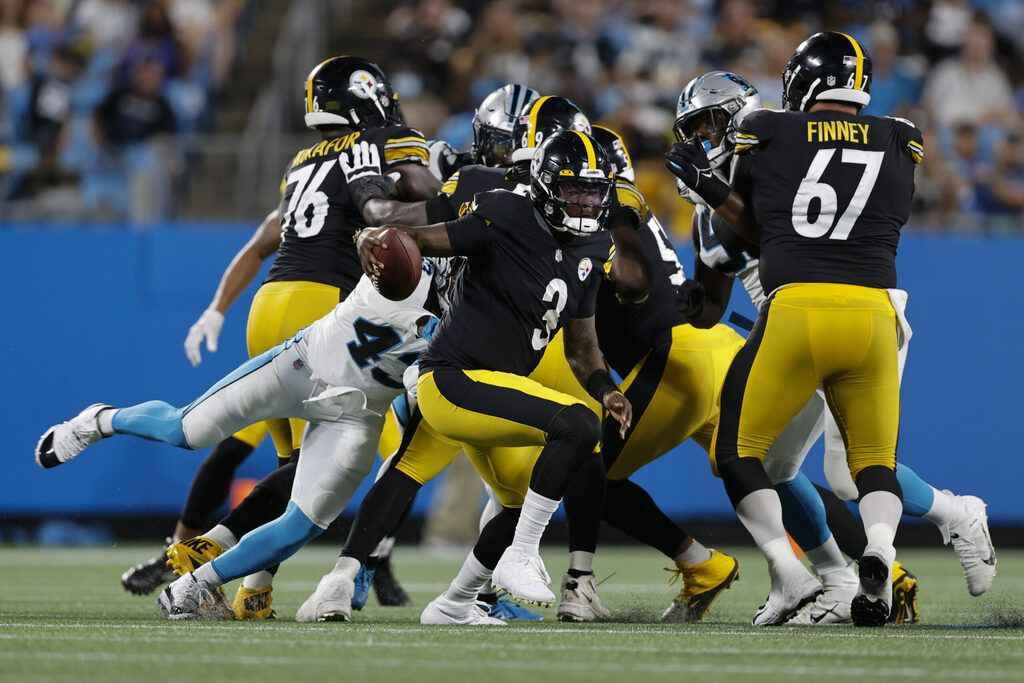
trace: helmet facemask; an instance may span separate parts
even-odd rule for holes
[[[677,119],[672,129],[677,141],[702,145],[712,168],[717,169],[728,161],[735,146],[733,116],[724,105],[697,110]]]
[[[614,181],[603,176],[600,171],[594,170],[594,177],[559,177],[545,182],[546,186],[554,187],[554,194],[546,199],[543,210],[548,223],[552,228],[580,237],[593,234],[602,229],[611,205],[611,193],[614,187]]]
[[[512,164],[512,154],[516,147],[511,130],[505,131],[486,124],[480,123],[474,120],[474,135],[473,152],[477,162],[490,167],[504,166]]]

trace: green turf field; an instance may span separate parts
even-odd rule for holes
[[[321,573],[333,565],[334,551],[325,545],[301,552],[279,572],[274,602],[282,619],[275,622],[170,623],[163,620],[151,597],[140,598],[125,593],[117,582],[121,571],[152,553],[152,548],[78,549],[0,548],[0,680],[131,681],[299,681],[368,680],[445,681],[478,680],[565,681],[624,680],[633,673],[634,681],[754,678],[759,680],[808,679],[899,679],[1024,680],[1024,552],[1001,552],[996,586],[982,599],[968,597],[955,556],[949,551],[907,551],[900,556],[922,582],[920,605],[924,615],[922,624],[873,630],[838,627],[753,629],[748,620],[769,589],[763,561],[752,551],[741,552],[741,581],[719,599],[707,623],[690,626],[661,626],[657,617],[674,593],[665,583],[664,561],[653,552],[637,549],[609,549],[601,553],[598,573],[611,576],[599,589],[620,622],[580,626],[555,622],[552,609],[544,622],[491,629],[420,627],[417,609],[381,609],[372,602],[351,624],[296,624],[290,619]],[[398,574],[419,607],[443,590],[461,562],[458,558],[440,559],[418,550],[398,548],[395,558]],[[552,575],[564,568],[563,554],[550,547],[545,554]]]

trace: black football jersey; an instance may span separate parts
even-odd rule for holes
[[[596,326],[600,347],[609,365],[624,378],[652,348],[670,339],[671,328],[686,322],[685,316],[677,310],[677,288],[686,279],[674,248],[663,228],[648,208],[641,195],[633,188],[642,205],[643,217],[639,234],[643,253],[652,268],[652,278],[649,296],[642,304],[633,306],[622,304],[616,296],[614,284],[606,280],[601,285],[598,296]],[[620,180],[619,189],[620,204],[625,205],[622,184]]]
[[[441,368],[482,369],[506,372],[527,376],[537,365],[548,343],[567,319],[593,317],[604,263],[610,248],[611,236],[603,231],[584,238],[569,239],[550,230],[529,198],[503,189],[478,194],[466,215],[446,225],[453,252],[468,258],[468,265],[459,278],[452,302],[421,359],[421,369],[430,370]]]
[[[312,281],[339,287],[345,295],[352,290],[363,273],[353,240],[354,233],[366,225],[361,213],[355,205],[339,162],[339,155],[351,149],[355,143],[367,140],[379,147],[384,171],[404,163],[428,164],[427,142],[418,131],[403,126],[370,129],[323,141],[298,153],[290,164],[282,181],[282,198],[280,204],[282,239],[278,254],[271,268],[267,281]]]
[[[475,196],[479,193],[497,189],[504,189],[525,195],[528,191],[528,179],[522,178],[511,168],[499,168],[480,165],[468,165],[457,171],[443,183],[439,195],[425,202],[428,223],[433,224],[454,220],[466,214]]]
[[[811,113],[758,110],[745,118],[737,131],[736,164],[731,184],[749,202],[761,230],[760,277],[765,293],[795,282],[827,282],[879,288],[897,287],[895,257],[901,228],[908,221],[914,188],[914,169],[924,156],[921,133],[908,121],[893,118],[855,115],[832,111]]]

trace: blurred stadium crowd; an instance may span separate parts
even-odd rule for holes
[[[527,83],[542,92],[569,96],[596,120],[616,128],[626,137],[638,167],[638,181],[655,210],[681,227],[686,218],[661,167],[679,91],[690,78],[711,68],[735,71],[757,85],[767,106],[778,107],[783,67],[801,37],[819,29],[844,30],[868,46],[875,66],[870,113],[906,116],[924,131],[928,156],[917,176],[915,229],[1021,231],[1024,214],[1024,4],[1018,0],[904,0],[819,2],[810,0],[409,0],[396,3],[381,30],[384,53],[378,56],[402,98],[410,124],[461,149],[469,148],[471,111],[487,92],[508,81]],[[174,137],[206,129],[212,119],[212,107],[231,70],[247,4],[244,0],[0,0],[0,146],[0,190],[5,201],[38,197],[44,191],[56,201],[76,202],[86,216],[123,215],[127,210],[125,186],[172,187],[168,180],[189,159]],[[164,191],[154,214],[173,215],[171,196]]]

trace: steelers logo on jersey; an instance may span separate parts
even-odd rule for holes
[[[586,280],[593,268],[591,258],[587,257],[580,261],[578,268],[578,276],[581,282]]]

